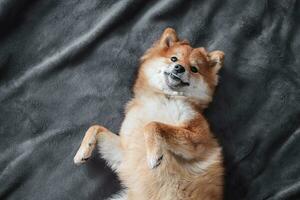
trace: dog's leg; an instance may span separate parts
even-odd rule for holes
[[[208,137],[212,137],[208,131],[210,130],[200,129],[202,128],[190,130],[183,127],[174,126],[165,124],[158,122],[152,122],[145,126],[145,133],[144,133],[146,145],[147,153],[147,158],[148,164],[150,168],[154,168],[159,165],[163,158],[163,149],[169,150],[176,155],[185,159],[189,160],[196,159],[203,155],[208,145],[217,146],[214,139],[208,139]]]
[[[122,157],[122,149],[119,136],[111,132],[107,129],[103,127],[98,125],[94,125],[89,128],[86,133],[83,139],[79,149],[76,154],[74,158],[74,163],[76,164],[80,164],[86,162],[90,157],[92,153],[96,146],[97,144],[99,147],[101,155],[107,162],[112,168],[114,170],[116,170],[121,161]]]

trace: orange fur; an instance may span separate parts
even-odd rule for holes
[[[118,175],[122,183],[126,188],[121,196],[112,199],[135,200],[177,200],[181,199],[190,200],[219,200],[223,198],[223,164],[221,148],[211,132],[208,124],[202,113],[203,109],[210,103],[218,79],[217,73],[223,63],[224,53],[220,51],[207,52],[204,48],[192,48],[187,41],[180,41],[173,29],[167,28],[159,40],[145,54],[141,59],[141,64],[136,82],[134,86],[134,97],[128,104],[126,110],[126,116],[123,122],[119,136],[113,134],[105,128],[97,125],[92,127],[88,130],[74,159],[76,165],[85,162],[90,156],[97,142],[102,156]],[[162,74],[162,70],[170,70],[175,64],[179,64],[185,68],[185,76],[181,79],[188,81],[188,85],[183,86],[175,81],[175,87],[168,86],[169,73]],[[191,66],[196,66],[199,72],[191,72]],[[174,62],[169,59],[173,56],[179,59]],[[174,80],[170,79],[172,85]]]

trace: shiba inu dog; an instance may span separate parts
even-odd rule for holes
[[[125,190],[111,199],[122,200],[220,200],[223,196],[223,161],[221,148],[211,132],[208,123],[204,117],[202,112],[212,100],[213,93],[218,82],[218,72],[223,64],[224,53],[220,51],[207,52],[204,48],[192,48],[186,40],[179,40],[174,29],[167,28],[159,39],[144,55],[141,59],[141,63],[133,90],[135,95],[126,108],[126,115],[121,127],[119,135],[114,134],[104,127],[99,125],[92,126],[87,130],[80,147],[74,158],[76,164],[84,163],[90,157],[93,150],[98,145],[101,156],[106,160],[108,165],[117,173]]]

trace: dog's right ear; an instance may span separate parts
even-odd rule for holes
[[[210,52],[208,55],[210,66],[213,71],[213,72],[217,74],[221,67],[223,66],[224,62],[224,54],[225,56],[224,52],[217,50]]]
[[[168,48],[174,45],[174,43],[178,41],[179,40],[177,36],[177,34],[175,30],[171,28],[166,28],[163,33],[160,39],[159,43],[162,48]]]

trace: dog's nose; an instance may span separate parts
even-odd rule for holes
[[[177,64],[179,65],[175,65],[173,71],[174,69],[174,72],[178,73],[182,73],[185,72],[185,68],[181,65]]]

